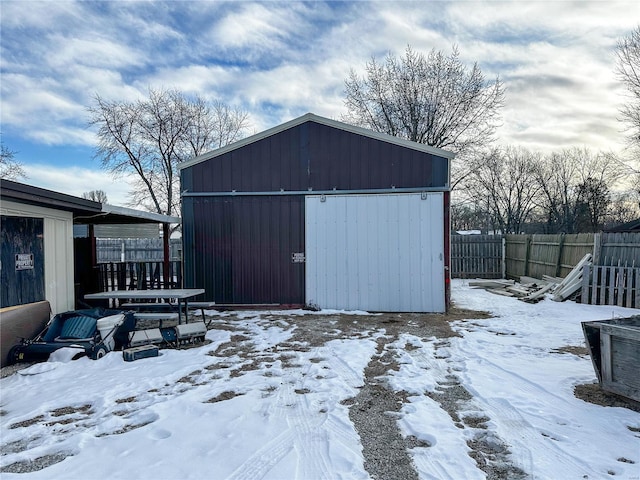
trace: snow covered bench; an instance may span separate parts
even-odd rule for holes
[[[147,323],[152,322],[158,322],[157,324],[159,328],[163,328],[163,326],[166,326],[165,322],[179,322],[180,318],[178,312],[135,312],[134,317],[138,328],[143,325],[147,325]],[[141,325],[137,325],[139,321]],[[151,324],[155,326],[155,323]]]
[[[151,328],[153,329],[137,330],[130,333],[129,342],[130,347],[135,347],[139,346],[159,343],[163,343],[165,341],[159,328]]]
[[[133,309],[142,312],[176,312],[178,311],[178,304],[163,302],[150,303],[140,302],[128,302],[120,305],[120,308],[125,309]],[[188,302],[187,306],[189,311],[194,310],[201,310],[202,321],[206,321],[204,310],[215,308],[215,302],[211,301],[203,301],[201,302],[196,301],[192,302]]]

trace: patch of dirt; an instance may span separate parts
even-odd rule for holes
[[[0,446],[0,455],[3,456],[15,453],[19,453],[24,451],[39,443],[42,437],[37,436],[30,438],[25,438],[5,444]]]
[[[73,418],[64,418],[66,419],[61,419],[45,423],[45,426],[63,425],[67,425],[77,421],[77,419]]]
[[[486,424],[491,418],[484,416],[467,416],[462,418],[462,422],[467,426],[472,428],[488,429]]]
[[[569,345],[561,347],[551,350],[551,353],[566,354],[572,354],[578,356],[587,357],[589,356],[589,352],[586,346],[576,346]]]
[[[446,384],[442,383],[437,386],[434,392],[425,392],[425,394],[440,404],[440,405],[450,416],[457,426],[464,428],[462,421],[458,413],[462,408],[462,403],[467,402],[473,398],[469,392],[456,379],[455,383]]]
[[[50,413],[52,416],[57,417],[66,415],[70,415],[76,413],[81,413],[90,414],[91,404],[87,404],[79,407],[64,407],[52,410]]]
[[[16,462],[2,467],[0,469],[0,473],[29,473],[41,470],[62,461],[69,456],[71,456],[70,454],[58,453],[59,454],[45,455],[32,460],[28,460]]]
[[[116,401],[114,402],[118,404],[127,403],[132,403],[136,401],[138,399],[134,396],[130,396],[132,397],[128,397],[114,400]],[[154,390],[157,391],[157,389]],[[151,391],[152,390],[148,391],[151,392]]]
[[[193,385],[196,385],[196,381],[195,381],[194,377],[200,375],[202,372],[202,370],[196,370],[183,377],[177,380],[177,383],[185,383]]]
[[[574,395],[581,400],[602,406],[626,408],[640,413],[640,402],[605,391],[596,383],[590,384],[579,384],[574,387]]]
[[[506,444],[501,440],[492,432],[484,432],[476,434],[472,440],[468,440],[467,444],[471,450],[469,454],[476,462],[479,468],[486,473],[488,479],[503,480],[517,480],[529,478],[527,474],[519,468],[511,464],[505,460],[510,453]]]
[[[510,457],[511,453],[506,444],[495,432],[488,431],[487,424],[491,419],[482,413],[474,414],[468,414],[461,418],[459,412],[467,410],[472,406],[473,396],[461,383],[459,378],[448,368],[448,374],[439,382],[433,391],[426,391],[425,394],[439,403],[440,407],[448,413],[457,428],[471,430],[471,438],[466,442],[470,449],[469,456],[474,459],[479,469],[486,474],[488,480],[520,480],[528,477],[524,471],[512,464]],[[435,343],[434,358],[449,358],[436,353],[440,348],[449,346],[449,340],[441,340]]]
[[[229,400],[235,397],[243,395],[242,393],[238,393],[233,391],[225,391],[215,397],[210,398],[210,399],[205,401],[204,403],[214,403]]]
[[[99,438],[114,435],[118,435],[123,434],[136,429],[141,428],[150,424],[153,423],[153,420],[147,421],[140,423],[126,425],[122,428],[112,432],[104,433],[97,434],[96,437]]]
[[[37,416],[32,418],[24,421],[15,423],[9,426],[9,429],[13,429],[27,427],[34,425],[40,422],[45,419],[44,415],[39,415]]]
[[[16,364],[3,367],[0,370],[0,378],[4,378],[14,374],[18,371],[29,367],[35,364],[34,362],[27,362],[23,363],[16,363]]]
[[[387,348],[389,344],[395,342],[402,331],[409,330],[422,336],[431,336],[428,331],[431,327],[435,327],[448,336],[452,336],[452,332],[441,316],[430,319],[423,318],[417,319],[414,315],[410,315],[410,323],[402,325],[402,315],[387,315],[384,326],[387,335],[377,338],[377,351],[365,369],[365,384],[361,389],[357,396],[341,403],[349,406],[349,416],[359,434],[363,447],[364,467],[373,479],[419,479],[418,473],[408,450],[419,447],[428,448],[431,444],[412,435],[404,438],[399,428],[396,415],[407,402],[408,393],[403,391],[395,392],[383,379],[389,372],[399,370],[395,350]],[[389,330],[394,332],[389,336]]]

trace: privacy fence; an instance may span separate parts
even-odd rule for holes
[[[594,234],[576,234],[566,235],[560,234],[558,235],[505,235],[505,246],[506,278],[513,278],[517,279],[521,276],[529,276],[540,279],[545,275],[555,277],[565,277],[587,253],[594,253]]]
[[[169,247],[170,253],[170,260],[168,265],[164,265],[164,247],[162,238],[128,238],[124,239],[104,238],[96,238],[97,278],[99,292],[122,289],[143,289],[178,288],[182,286],[182,246],[181,239],[171,239]]]
[[[587,303],[628,306],[640,309],[640,233],[617,233],[542,235],[516,235],[494,236],[486,235],[452,236],[452,246],[451,273],[453,278],[518,278],[525,276],[541,279],[545,276],[556,277],[565,277],[586,254],[592,254],[592,265],[583,270],[582,302]]]
[[[164,259],[163,242],[162,238],[129,238],[125,239],[103,238],[97,238],[96,243],[97,263],[118,262],[145,262],[161,261]],[[170,260],[181,260],[182,248],[181,239],[170,239]]]
[[[505,247],[504,248],[505,241],[504,237],[499,235],[457,235],[452,237],[451,248],[451,276],[454,278],[476,278],[497,279],[505,277],[505,263],[504,259]]]

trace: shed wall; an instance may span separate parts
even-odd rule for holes
[[[437,188],[446,189],[448,185],[448,160],[425,152],[397,145],[312,122],[307,122],[297,126],[182,170],[182,190],[189,192],[269,192],[292,191],[359,190],[401,188]]]
[[[315,122],[309,121],[204,160],[181,170],[181,187],[183,194],[184,286],[206,288],[205,298],[220,303],[256,303],[305,304],[305,263],[293,262],[292,254],[305,254],[305,196],[316,193],[365,193],[438,191],[443,192],[449,190],[449,160],[431,153]]]
[[[304,263],[293,263],[292,253],[304,252],[304,222],[303,218],[304,198],[298,196],[268,197],[233,197],[185,198],[183,207],[185,215],[183,233],[185,263],[185,286],[204,288],[206,299],[225,304],[261,303],[304,304]]]

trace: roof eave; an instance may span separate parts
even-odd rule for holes
[[[101,203],[29,185],[2,179],[0,195],[3,199],[17,201],[34,205],[58,209],[78,213],[99,213],[102,208]]]
[[[166,223],[177,224],[181,223],[181,218],[179,217],[160,214],[152,212],[136,210],[130,208],[106,204],[102,204],[102,212],[109,214],[120,215],[149,221],[149,223]]]

